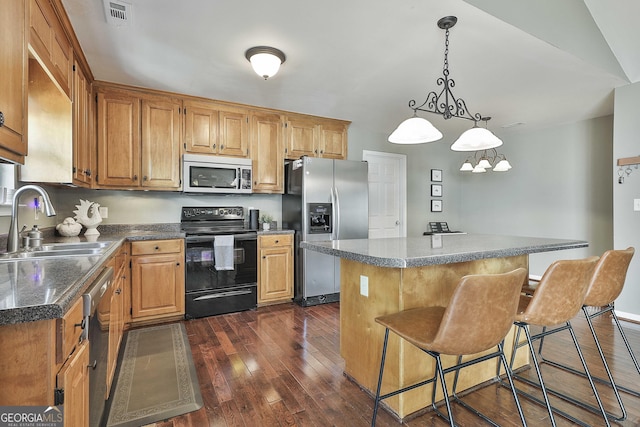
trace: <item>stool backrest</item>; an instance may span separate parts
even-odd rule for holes
[[[630,247],[625,250],[609,250],[602,255],[596,266],[589,285],[583,305],[599,307],[606,306],[615,301],[621,292],[624,285],[628,268],[634,253],[634,248]]]
[[[472,275],[464,276],[459,282],[445,311],[438,331],[430,347],[442,354],[457,355],[477,353],[491,348],[500,343],[512,326],[518,305],[520,290],[527,276],[527,271],[522,267],[507,273]]]
[[[562,260],[556,261],[549,266],[543,275],[532,297],[522,297],[529,298],[529,303],[524,312],[517,315],[516,320],[539,326],[551,326],[567,322],[576,315],[583,305],[588,285],[599,257],[590,257],[585,259],[573,260]]]

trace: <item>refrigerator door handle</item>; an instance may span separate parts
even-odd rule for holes
[[[338,191],[337,187],[333,186],[332,189],[332,240],[338,240],[340,237],[339,233],[340,227],[340,203]]]

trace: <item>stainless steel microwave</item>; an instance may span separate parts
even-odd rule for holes
[[[209,193],[244,194],[252,192],[252,163],[251,159],[225,157],[210,155],[183,154],[183,192]]]

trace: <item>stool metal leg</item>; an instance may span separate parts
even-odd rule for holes
[[[373,415],[371,425],[373,427],[375,426],[375,423],[380,400],[380,394],[382,382],[384,367],[384,362],[385,364],[387,346],[388,342],[389,330],[390,329],[386,328],[385,333],[383,348],[382,352],[380,369],[378,382],[374,405]]]

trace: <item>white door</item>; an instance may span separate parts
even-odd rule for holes
[[[400,237],[406,237],[406,155],[363,150],[363,160],[368,162],[369,166],[368,180],[369,184],[369,238]]]

